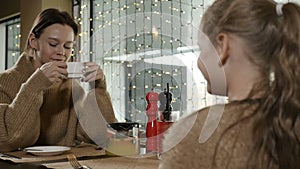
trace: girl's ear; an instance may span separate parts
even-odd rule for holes
[[[221,64],[220,66],[224,65],[229,57],[230,56],[229,53],[229,39],[228,34],[224,33],[220,33],[217,37],[218,53],[220,57],[220,63],[221,61],[220,65]]]
[[[29,44],[31,48],[37,50],[38,48],[38,44],[37,39],[33,33],[32,32],[29,36]]]

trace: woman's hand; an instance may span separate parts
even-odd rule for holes
[[[55,82],[59,82],[63,80],[64,79],[66,79],[68,74],[66,69],[67,67],[66,62],[62,61],[52,61],[54,62],[50,62],[46,63],[40,67],[40,69],[50,81]]]
[[[82,81],[87,82],[92,82],[98,80],[104,80],[104,75],[103,71],[99,65],[93,62],[84,62],[83,76]]]

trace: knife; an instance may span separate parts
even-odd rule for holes
[[[0,153],[1,158],[2,157],[11,158],[21,159],[23,158],[13,155],[4,153]]]

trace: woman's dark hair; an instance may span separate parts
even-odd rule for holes
[[[249,155],[249,159],[247,164],[245,164],[245,168],[258,169],[268,169],[277,167],[281,169],[300,169],[300,7],[294,3],[287,3],[282,6],[282,14],[276,11],[277,3],[271,0],[216,0],[212,6],[208,8],[202,19],[202,30],[209,38],[216,45],[216,38],[218,34],[222,32],[236,35],[243,39],[247,46],[246,53],[249,60],[255,64],[264,78],[256,84],[256,89],[251,93],[260,92],[264,92],[259,106],[253,117],[256,119],[253,129],[253,145]],[[269,79],[270,75],[275,78]]]
[[[59,24],[66,25],[70,26],[73,30],[75,36],[77,36],[78,32],[78,26],[70,14],[65,11],[61,11],[55,8],[50,8],[43,10],[36,18],[33,25],[33,26],[29,34],[29,37],[32,32],[34,34],[36,38],[39,38],[43,32],[45,28],[46,28],[54,24]],[[25,48],[26,49],[30,48],[30,47],[27,41],[27,44]]]

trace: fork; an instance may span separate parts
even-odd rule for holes
[[[71,155],[67,155],[67,158],[69,162],[74,169],[93,169],[85,165],[81,165],[78,161],[75,155],[73,154]]]

